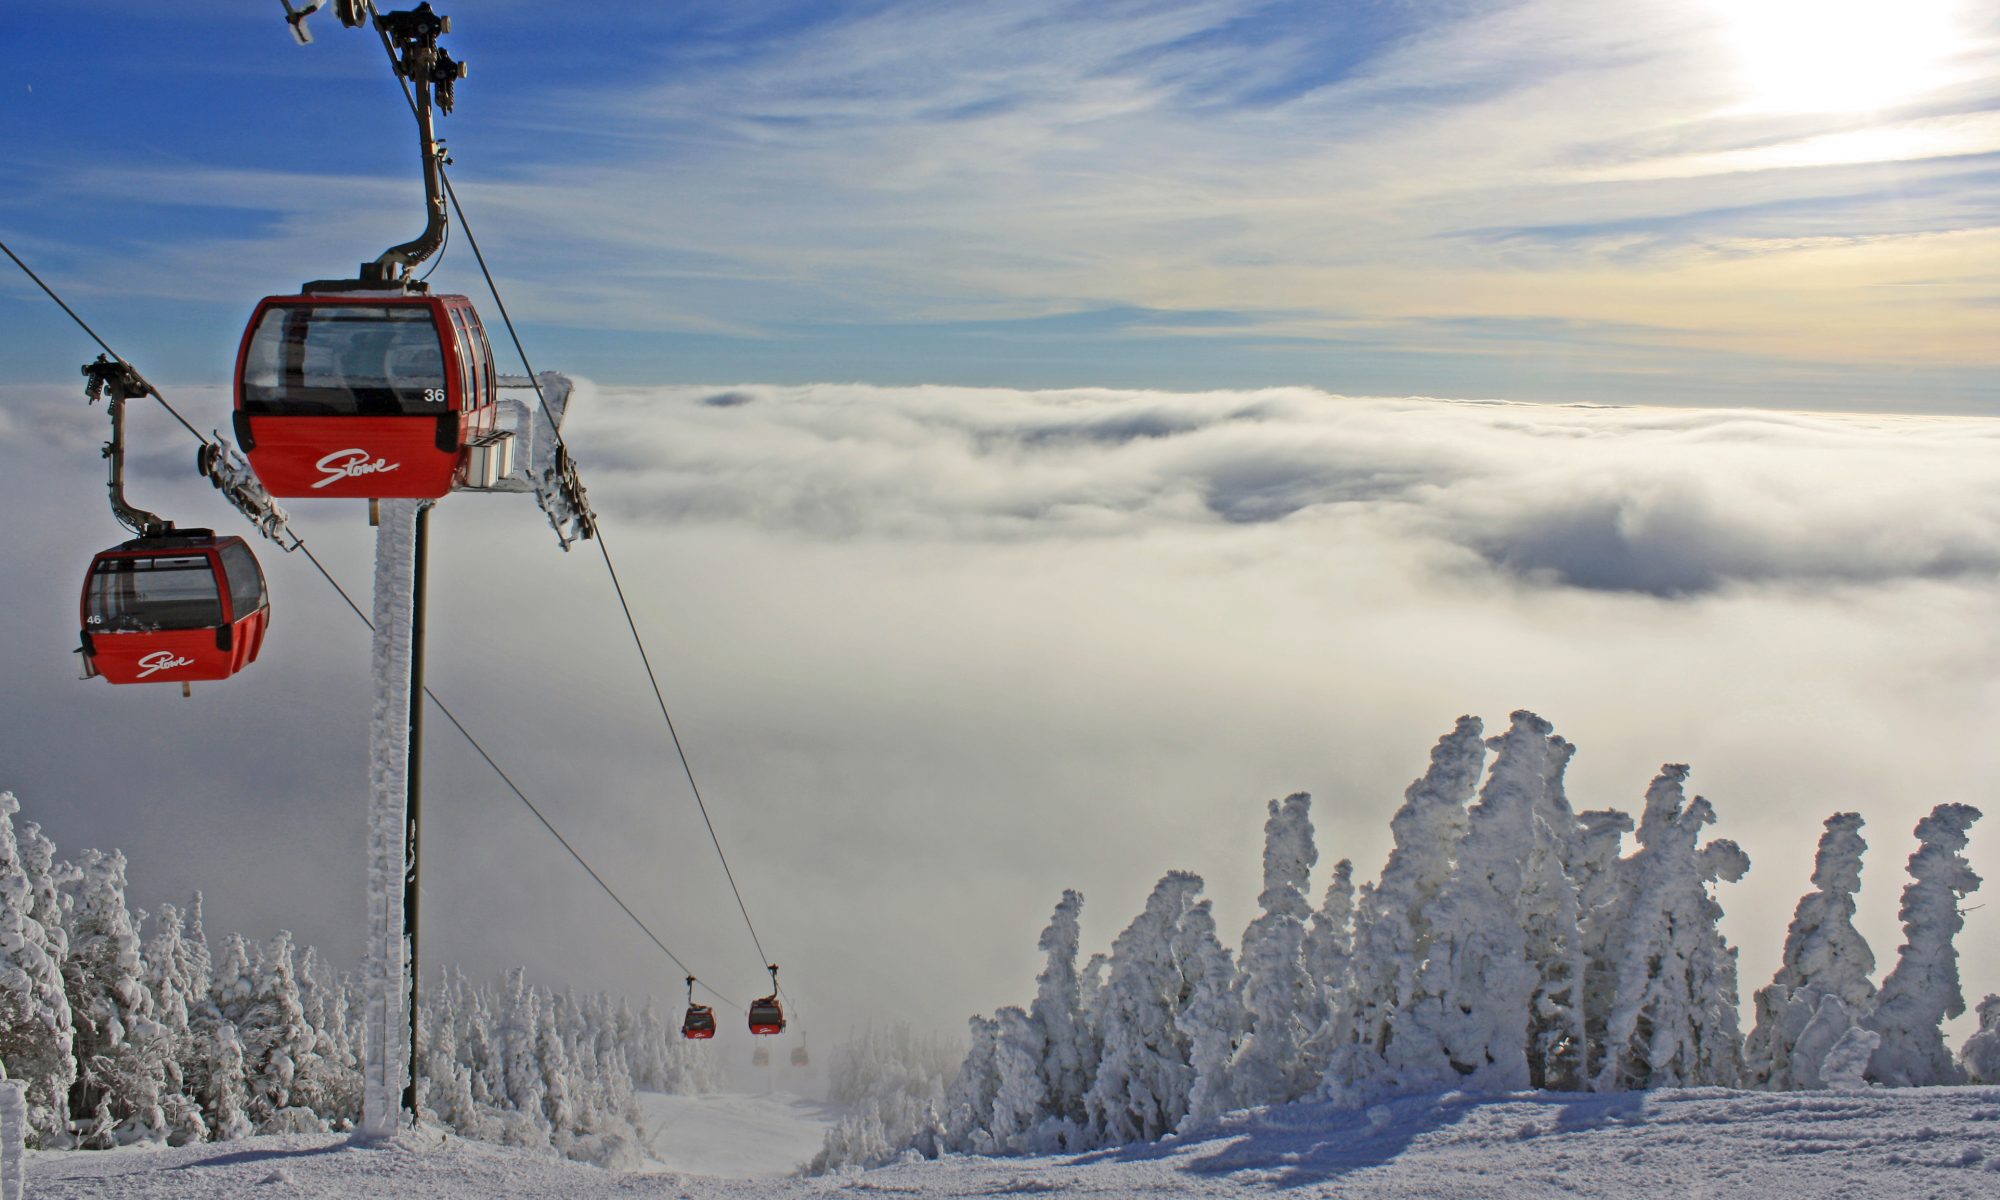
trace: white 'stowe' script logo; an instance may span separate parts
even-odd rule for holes
[[[161,671],[195,664],[195,660],[178,656],[168,651],[158,651],[141,657],[137,664],[145,669],[139,672],[137,678],[143,679]]]
[[[369,453],[357,447],[333,452],[321,458],[314,466],[326,474],[325,478],[311,486],[316,489],[325,487],[341,480],[400,469],[400,463],[390,463],[378,457],[369,462]]]

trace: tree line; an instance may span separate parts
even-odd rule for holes
[[[1982,1027],[1954,1057],[1940,1026],[1965,1010],[1953,941],[1964,922],[1959,902],[1981,884],[1963,854],[1976,808],[1944,803],[1919,822],[1900,910],[1906,942],[1878,986],[1873,954],[1852,923],[1864,844],[1859,814],[1837,813],[1826,821],[1809,892],[1798,902],[1775,978],[1755,993],[1753,1029],[1741,1032],[1736,951],[1722,936],[1720,889],[1748,872],[1750,858],[1733,840],[1704,836],[1716,813],[1707,799],[1686,794],[1687,766],[1667,764],[1648,786],[1638,820],[1616,809],[1573,811],[1562,780],[1574,748],[1537,715],[1522,710],[1492,739],[1468,716],[1440,740],[1392,820],[1393,847],[1377,880],[1356,886],[1351,863],[1338,862],[1317,905],[1307,890],[1317,854],[1306,793],[1269,802],[1259,909],[1234,952],[1223,944],[1197,874],[1169,871],[1112,946],[1079,966],[1081,894],[1066,890],[1039,942],[1047,958],[1032,1002],[970,1019],[971,1050],[931,1101],[911,1089],[850,1114],[831,1135],[817,1168],[887,1161],[902,1152],[1051,1153],[1148,1140],[1196,1128],[1233,1109],[1314,1099],[1358,1107],[1399,1095],[1443,1091],[1616,1091],[1699,1085],[1780,1090],[2000,1082],[2000,996],[1979,1005]]]
[[[88,850],[68,862],[34,821],[16,827],[17,797],[0,791],[0,1067],[25,1086],[32,1147],[94,1149],[144,1142],[178,1145],[254,1134],[347,1130],[359,1122],[362,1099],[363,989],[353,973],[334,973],[314,948],[298,949],[287,932],[259,944],[232,933],[212,953],[198,892],[186,909],[166,903],[153,915],[128,906],[123,852]],[[720,1079],[713,1059],[683,1044],[650,997],[637,1013],[625,999],[532,987],[518,967],[497,984],[475,985],[455,969],[429,990],[422,1013],[419,1105],[425,1115],[464,1135],[541,1148],[608,1165],[635,1163],[645,1144],[633,1090],[712,1091]]]

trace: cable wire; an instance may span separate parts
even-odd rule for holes
[[[701,792],[613,560],[600,524],[592,513],[588,518],[590,532],[600,551],[624,617],[679,762],[762,965],[772,962],[761,942]],[[450,204],[524,368],[561,455],[573,462],[568,446],[489,267],[440,155],[437,170]],[[377,35],[413,117],[419,115],[418,102],[386,29],[376,20]],[[378,16],[373,3],[369,0],[367,11]]]
[[[661,685],[613,559],[600,521],[591,521],[592,531],[623,615],[687,782],[761,962],[767,965],[773,960],[765,951],[720,840],[673,719]],[[548,407],[546,398],[494,279],[447,173],[440,169],[446,193],[522,363],[528,378],[532,381],[560,453],[568,455],[568,445]]]
[[[530,799],[429,686],[423,688],[426,697],[544,827],[631,920],[686,976],[694,974],[635,912]],[[112,358],[130,367],[129,363],[96,333],[64,300],[2,241],[0,248]],[[294,544],[286,549],[302,551],[311,564],[369,630],[375,629],[371,618],[296,532],[291,530]],[[212,444],[147,382],[148,391],[204,446]],[[742,1005],[705,983],[700,985],[732,1009],[743,1010]]]

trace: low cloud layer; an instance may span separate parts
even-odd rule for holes
[[[1697,595],[1744,583],[1817,585],[2000,574],[2000,428],[1993,421],[1830,416],[1752,411],[1629,409],[1338,397],[1302,389],[1184,395],[1105,391],[1027,392],[819,386],[594,392],[584,434],[604,469],[619,473],[616,504],[644,521],[740,524],[807,537],[1036,541],[1130,535],[1161,527],[1334,522],[1430,544],[1447,567],[1455,550],[1531,584],[1669,596]]]

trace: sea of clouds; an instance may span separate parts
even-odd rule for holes
[[[582,383],[573,411],[573,448],[763,943],[824,1029],[892,1015],[941,1026],[1027,996],[1038,931],[1063,886],[1086,892],[1086,944],[1104,947],[1167,868],[1201,871],[1230,941],[1253,912],[1264,800],[1296,789],[1314,792],[1324,873],[1339,856],[1374,874],[1401,791],[1458,713],[1535,708],[1581,748],[1568,777],[1576,807],[1635,806],[1660,763],[1686,760],[1754,868],[1723,894],[1747,987],[1766,982],[1824,816],[1853,808],[1870,820],[1861,925],[1886,967],[1899,941],[1894,912],[1914,820],[1937,802],[1994,803],[2000,648],[2000,420],[1340,397],[1306,389],[1197,393],[844,386],[600,388]],[[102,507],[98,413],[54,391],[20,390],[0,431],[0,495],[16,513],[0,595],[5,779],[63,846],[123,845],[144,906],[204,886],[219,928],[285,927],[340,954],[358,952],[367,643],[357,621],[298,557],[265,551],[277,615],[264,661],[192,700],[71,679],[75,592],[89,553],[120,538]],[[591,545],[565,556],[523,498],[458,496],[434,523],[430,679],[522,784],[697,970],[748,996],[757,964]],[[680,982],[440,723],[428,759],[426,947],[479,971],[519,960],[547,973],[671,996]],[[180,432],[150,416],[132,494],[192,523],[236,526],[186,468]],[[349,587],[367,586],[370,545],[358,503],[297,501],[300,528]],[[2000,871],[2000,812],[1973,838],[1974,867]],[[1973,958],[1968,991],[2000,991],[2000,967]],[[192,391],[197,424],[222,425],[219,395]],[[1990,917],[1971,912],[1963,945],[1991,940]]]

